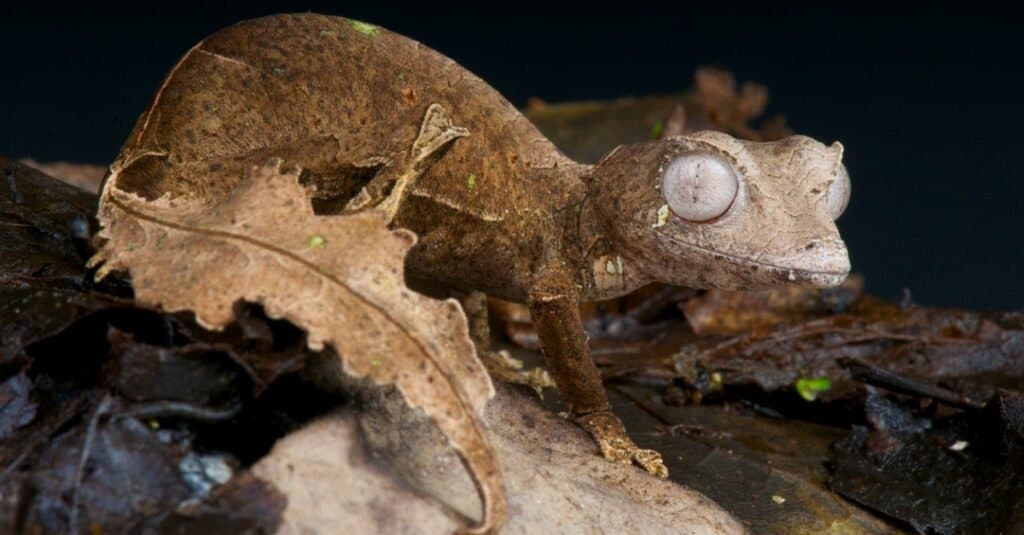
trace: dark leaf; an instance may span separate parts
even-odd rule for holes
[[[7,379],[0,387],[0,441],[7,440],[13,431],[26,425],[35,419],[38,407],[37,403],[31,399],[30,395],[32,390],[31,380],[22,372]]]
[[[999,533],[1005,529],[1009,516],[1024,489],[1024,444],[1016,433],[1006,433],[1007,425],[999,420],[998,410],[968,411],[937,419],[923,427],[924,420],[889,400],[872,402],[871,428],[858,426],[845,438],[836,444],[832,454],[834,469],[828,485],[842,495],[869,508],[905,522],[919,532],[943,534],[964,533]]]
[[[179,508],[162,519],[156,526],[159,533],[188,535],[195,533],[229,533],[247,534],[251,533],[268,534],[275,533],[281,522],[287,499],[275,486],[254,476],[249,472],[242,472],[226,484],[218,488],[206,499],[189,507]]]
[[[177,466],[182,454],[177,446],[160,441],[153,430],[134,418],[122,417],[98,418],[94,432],[90,434],[90,425],[84,423],[56,438],[44,450],[35,468],[31,482],[35,492],[27,517],[27,527],[50,533],[67,533],[71,517],[78,518],[74,529],[78,532],[89,532],[94,526],[110,533],[124,532],[150,518],[171,510],[191,495]],[[73,514],[72,506],[77,503],[78,509]]]
[[[96,196],[68,185],[22,164],[0,157],[0,166],[5,178],[3,193],[0,197],[0,287],[37,287],[44,285],[54,288],[82,288],[86,283],[83,266],[84,260],[78,253],[75,242],[81,238],[81,234],[72,230],[75,224],[95,228],[92,218],[96,208]]]
[[[106,375],[108,385],[128,400],[137,401],[163,400],[192,402],[201,404],[237,396],[239,392],[239,381],[245,374],[224,353],[204,343],[193,343],[181,346],[159,347],[136,341],[130,336],[116,329],[111,329],[109,335],[113,357],[109,362]]]

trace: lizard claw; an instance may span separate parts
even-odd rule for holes
[[[660,454],[654,450],[640,448],[630,439],[618,417],[609,411],[603,411],[596,413],[578,416],[577,420],[591,435],[600,448],[603,457],[607,460],[624,464],[636,465],[654,476],[661,478],[668,478],[668,471]]]

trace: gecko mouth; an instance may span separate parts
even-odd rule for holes
[[[676,244],[704,253],[709,257],[728,261],[734,264],[751,268],[756,271],[762,271],[783,282],[788,282],[808,284],[818,287],[832,287],[837,286],[845,280],[849,274],[849,261],[845,261],[846,269],[828,270],[814,270],[771,263],[726,253],[681,240],[662,232],[654,231],[660,236]]]

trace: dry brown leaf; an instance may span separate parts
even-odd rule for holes
[[[98,193],[103,178],[107,171],[107,167],[93,164],[60,161],[48,162],[42,162],[27,158],[22,158],[20,162],[71,185],[83,190],[93,193]]]
[[[746,81],[739,86],[733,74],[721,69],[705,67],[697,70],[695,74],[695,85],[696,93],[712,126],[716,129],[725,131],[746,139],[761,141],[775,140],[793,134],[786,126],[784,117],[776,116],[765,121],[761,128],[753,128],[749,123],[763,114],[768,104],[768,89],[758,84]]]
[[[319,351],[329,344],[340,354],[345,371],[356,378],[368,377],[378,384],[394,384],[411,406],[423,408],[455,447],[475,482],[483,507],[482,519],[472,532],[489,532],[499,528],[505,517],[505,496],[495,451],[479,418],[486,403],[494,394],[492,383],[474,351],[463,312],[455,300],[435,300],[407,289],[403,274],[404,258],[417,239],[410,231],[388,229],[384,216],[376,210],[341,216],[315,216],[299,179],[300,169],[282,170],[280,159],[255,168],[230,195],[212,205],[165,196],[151,201],[118,188],[116,163],[102,193],[98,217],[103,228],[99,236],[107,241],[91,263],[101,265],[97,278],[113,270],[129,271],[138,302],[168,311],[193,310],[200,325],[219,331],[232,322],[237,301],[260,303],[270,317],[286,319],[306,330],[308,347]]]
[[[863,293],[863,278],[855,273],[837,288],[823,289],[794,286],[784,286],[765,290],[741,291],[714,289],[681,303],[680,307],[694,332],[699,335],[737,335],[757,329],[766,330],[785,323],[794,324],[814,319],[830,312],[836,312],[844,308]]]
[[[463,474],[435,430],[421,425],[423,418],[406,410],[387,392],[369,402],[371,408],[354,415],[344,410],[329,414],[278,441],[271,452],[253,465],[252,474],[277,488],[288,497],[280,535],[315,533],[329,525],[332,533],[436,534],[449,530],[459,517],[476,515],[472,485]],[[739,535],[747,532],[737,520],[704,495],[671,481],[656,479],[627,465],[607,462],[597,455],[595,445],[582,429],[544,408],[531,393],[499,382],[496,397],[488,406],[485,415],[504,466],[510,503],[515,512],[501,532],[505,535],[562,534],[592,534]],[[389,472],[402,473],[418,493],[396,483]]]

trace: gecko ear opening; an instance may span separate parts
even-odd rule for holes
[[[729,162],[715,154],[703,151],[683,153],[673,160],[665,169],[661,178],[661,190],[670,209],[678,217],[688,222],[701,223],[713,221],[724,215],[734,203],[739,187],[739,178],[737,173]]]

